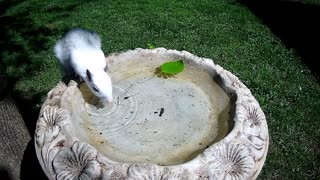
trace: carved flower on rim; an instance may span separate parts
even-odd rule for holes
[[[268,132],[265,117],[262,111],[258,105],[259,104],[257,104],[253,102],[248,103],[249,102],[239,105],[238,114],[239,120],[243,122],[243,132],[241,135],[241,139],[251,145],[251,150],[255,160],[257,160],[257,161],[261,159],[265,153],[267,140],[268,138]]]
[[[63,82],[59,82],[53,89],[48,92],[47,96],[50,100],[51,99],[55,96],[61,96],[61,95],[67,88],[67,87]]]
[[[162,174],[162,170],[160,166],[158,166],[151,164],[134,164],[128,168],[128,179],[133,180],[137,179],[142,180],[157,180],[161,178]]]
[[[65,91],[67,88],[67,87],[63,82],[59,82],[54,88],[47,93],[47,98],[43,104],[43,105],[41,109],[42,112],[44,108],[47,108],[47,106],[55,106],[59,105],[61,97],[61,96]]]
[[[71,148],[65,148],[60,151],[56,156],[53,161],[53,166],[56,173],[56,179],[65,179],[67,180],[72,179],[81,179],[79,180],[88,179],[96,179],[100,178],[101,168],[100,164],[96,161],[97,157],[97,151],[90,145],[84,142],[80,142],[76,141]]]
[[[64,121],[68,119],[68,115],[66,111],[56,106],[48,106],[42,111],[42,115],[40,117],[37,122],[36,129],[36,141],[39,146],[43,146],[46,142],[50,142],[51,141],[57,136],[60,131],[60,127],[63,123]]]
[[[203,172],[197,168],[193,169],[192,170],[180,167],[176,168],[166,168],[162,171],[164,172],[162,176],[161,175],[161,180],[175,180],[179,179],[188,180],[207,180],[208,178],[205,173],[206,172]]]
[[[224,71],[226,75],[230,81],[232,86],[236,88],[242,88],[243,86],[242,82],[237,78],[239,77],[237,77],[228,71],[224,70],[226,71]]]
[[[226,179],[249,179],[251,174],[250,174],[254,168],[254,161],[249,152],[245,147],[239,144],[221,144],[216,146],[212,149],[206,153],[207,159],[209,159],[209,171],[211,178]]]
[[[238,116],[241,121],[243,121],[243,130],[245,134],[247,134],[255,136],[261,136],[261,138],[265,139],[266,137],[265,131],[266,132],[268,131],[264,129],[265,125],[265,118],[263,113],[262,110],[252,103],[245,103],[239,106],[238,114],[240,114]]]

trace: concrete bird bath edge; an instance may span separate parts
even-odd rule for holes
[[[67,85],[61,82],[47,94],[47,98],[41,108],[35,134],[35,148],[38,159],[44,171],[49,179],[178,179],[255,179],[260,172],[266,158],[269,142],[269,138],[266,118],[258,103],[249,90],[238,78],[209,59],[198,57],[186,51],[169,50],[162,48],[154,49],[136,49],[125,52],[112,54],[105,58],[110,62],[109,72],[113,80],[114,102],[104,105],[99,105],[98,101],[89,91],[84,83],[79,86],[76,82],[72,81]],[[184,60],[185,70],[180,74],[167,78],[161,77],[155,69],[165,62],[172,61],[179,59]]]

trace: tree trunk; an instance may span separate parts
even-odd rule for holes
[[[5,90],[7,85],[7,80],[4,74],[0,71],[0,131],[0,179],[20,179],[20,172],[22,159],[28,142],[31,140],[30,136],[22,118],[13,99],[7,94],[5,94]]]

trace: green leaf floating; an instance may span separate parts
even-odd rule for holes
[[[182,60],[178,60],[178,61],[167,62],[163,64],[162,64],[161,68],[161,72],[167,74],[174,75],[179,73],[183,71],[184,69],[184,64]]]

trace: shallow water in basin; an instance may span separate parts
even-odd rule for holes
[[[225,93],[212,79],[206,72],[187,65],[184,71],[176,76],[167,79],[159,78],[154,74],[155,68],[159,66],[162,62],[160,61],[148,63],[148,67],[139,66],[139,63],[146,64],[143,60],[133,60],[126,63],[113,63],[110,70],[113,80],[114,102],[101,106],[85,85],[81,85],[80,89],[86,103],[82,104],[77,101],[70,101],[71,106],[73,113],[74,124],[75,129],[82,129],[75,132],[78,138],[91,144],[100,152],[110,159],[119,162],[148,162],[163,165],[170,165],[183,163],[191,159],[208,146],[226,136],[229,129],[228,123],[230,107],[230,99]]]

